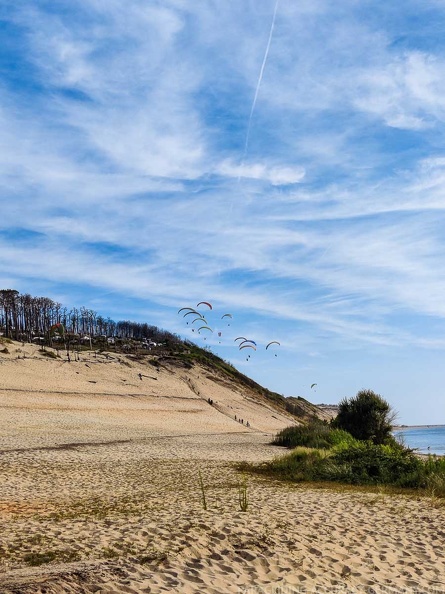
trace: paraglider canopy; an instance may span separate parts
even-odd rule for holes
[[[312,385],[311,383],[311,389],[315,386],[317,386],[317,383],[313,383]]]
[[[244,343],[250,343],[256,346],[257,346],[255,341],[251,340],[248,340],[247,339],[243,340],[240,344],[240,348]]]
[[[235,342],[239,340],[246,341],[244,340],[248,340],[244,337],[241,336],[234,339]]]
[[[183,311],[189,310],[189,312],[193,312],[198,313],[195,309],[188,307],[182,307],[184,308],[180,308],[177,313],[179,314],[180,313]]]
[[[201,305],[207,305],[211,310],[213,309],[212,305],[208,302],[204,301],[202,301],[198,303],[196,307],[199,307]]]
[[[202,316],[200,316],[196,318],[192,321],[192,324],[196,322],[197,321],[204,322],[204,324],[207,324],[207,320],[204,320],[206,319]]]
[[[256,351],[256,348],[254,344],[244,344],[239,347],[239,350],[241,350],[245,348],[251,348]]]
[[[266,351],[268,349],[270,345],[275,344],[279,345],[281,344],[277,341],[272,341],[268,343],[266,347]]]

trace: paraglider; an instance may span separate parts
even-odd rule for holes
[[[240,346],[247,342],[250,343],[251,343],[256,346],[257,346],[255,341],[251,340],[248,340],[247,339],[243,340],[240,344],[239,342],[240,349],[242,347]]]
[[[228,313],[224,314],[221,318],[222,320],[226,318],[233,319],[233,318],[232,314]],[[228,323],[228,326],[230,326],[230,323]]]
[[[317,383],[313,383],[312,385],[311,383],[311,389],[315,386],[317,386]]]
[[[241,341],[247,340],[245,337],[241,336],[234,339],[235,342],[239,340],[243,340]]]
[[[192,324],[196,322],[196,321],[205,322],[203,323],[207,324],[207,320],[205,320],[205,318],[201,316],[200,316],[196,318],[191,322]]]
[[[204,329],[206,329],[210,331],[211,332],[213,332],[213,330],[209,327],[205,325],[203,326],[202,326],[198,329],[198,333],[199,332]]]
[[[266,351],[268,349],[270,345],[275,344],[280,345],[280,342],[274,340],[274,341],[269,342],[266,347]]]
[[[245,344],[241,346],[240,345],[239,350],[241,350],[247,348],[251,348],[256,351],[257,350],[255,345],[251,344]]]
[[[213,309],[212,305],[208,302],[204,301],[202,301],[198,303],[196,307],[199,307],[201,305],[207,305],[211,311]]]
[[[197,311],[192,308],[188,307],[184,307],[180,309],[179,309],[177,313],[179,314],[180,313],[183,311],[188,310],[191,312],[195,312],[198,313]]]
[[[203,319],[203,317],[197,311],[190,308],[192,310],[187,312],[183,315],[184,318],[190,315],[197,315],[199,316],[198,319]],[[187,326],[189,322],[187,320]]]

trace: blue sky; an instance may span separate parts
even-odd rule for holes
[[[153,323],[209,347],[260,383],[285,395],[301,395],[314,402],[337,402],[365,387],[377,391],[395,407],[402,423],[444,423],[445,279],[445,3],[438,0],[395,2],[308,0],[220,0],[196,1],[98,0],[19,2],[5,0],[0,8],[0,287],[49,297],[68,306],[87,306],[108,317]],[[196,335],[176,311],[204,300],[212,302],[212,336]],[[249,359],[233,345],[239,334],[256,341],[259,348]],[[229,311],[234,316],[229,327],[219,318]],[[264,350],[270,340],[278,340],[282,346]]]

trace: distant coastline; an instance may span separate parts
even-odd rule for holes
[[[402,424],[404,425],[394,425],[393,427],[393,431],[408,429],[417,429],[417,428],[421,429],[430,428],[445,427],[445,424],[434,424],[414,425],[406,425]]]

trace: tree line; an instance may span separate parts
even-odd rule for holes
[[[92,340],[110,338],[116,338],[124,340],[148,340],[174,345],[182,342],[178,336],[150,324],[134,322],[128,320],[118,321],[103,317],[93,310],[83,307],[70,309],[47,297],[34,297],[29,294],[21,294],[15,289],[1,289],[0,294],[0,333],[5,337],[17,340],[30,342],[37,337],[44,339],[50,339],[51,329],[55,324],[62,324],[65,334],[73,338],[87,336]]]

